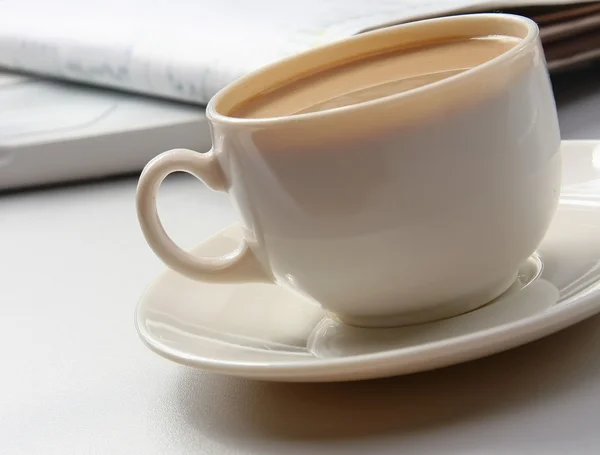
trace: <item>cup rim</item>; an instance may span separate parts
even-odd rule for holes
[[[216,93],[209,102],[206,108],[206,115],[210,122],[216,123],[254,127],[262,127],[280,125],[291,122],[297,122],[310,119],[323,119],[344,113],[358,112],[362,109],[417,96],[423,92],[442,88],[454,84],[462,79],[474,77],[492,67],[498,66],[511,59],[528,47],[535,43],[539,36],[539,29],[535,21],[526,17],[514,14],[502,13],[476,13],[427,19],[385,27],[359,34],[314,48],[283,58],[250,72],[227,85]],[[217,112],[216,106],[230,91],[238,88],[259,77],[265,73],[286,65],[301,56],[326,52],[336,46],[368,39],[376,35],[383,36],[389,34],[398,33],[399,29],[408,30],[436,23],[442,24],[452,22],[481,21],[500,18],[510,22],[523,24],[527,29],[527,34],[519,43],[507,51],[483,63],[450,77],[403,92],[355,104],[308,113],[281,116],[258,118],[250,118],[234,117]]]

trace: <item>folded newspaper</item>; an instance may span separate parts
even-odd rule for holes
[[[204,104],[222,87],[244,74],[273,61],[316,46],[369,30],[425,18],[472,12],[507,11],[526,15],[539,22],[550,69],[559,70],[600,57],[600,2],[575,2],[567,0],[256,0],[53,0],[0,0],[0,67],[35,74],[125,90],[194,103]]]

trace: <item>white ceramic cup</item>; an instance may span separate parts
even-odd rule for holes
[[[255,260],[276,283],[289,286],[310,297],[349,324],[376,327],[416,323],[457,315],[489,302],[509,288],[516,278],[518,267],[534,252],[544,235],[557,206],[560,183],[560,137],[554,100],[536,24],[525,18],[500,13],[451,17],[411,23],[360,35],[283,60],[251,74],[227,86],[212,99],[206,111],[212,130],[213,149],[205,155],[187,150],[169,150],[148,163],[141,176],[137,193],[138,215],[145,238],[158,256],[171,268],[196,280],[245,280],[241,266]],[[234,118],[227,115],[238,102],[295,77],[362,55],[404,45],[444,39],[487,35],[506,35],[521,38],[520,44],[503,54],[455,76],[393,96],[321,112],[265,119]],[[160,183],[170,172],[190,172],[213,189],[230,193],[245,232],[245,243],[226,257],[197,258],[175,245],[165,232],[158,217],[155,200]]]

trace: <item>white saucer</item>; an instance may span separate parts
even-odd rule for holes
[[[418,326],[390,329],[365,329],[348,327],[328,317],[319,306],[275,285],[258,283],[226,284],[192,281],[168,269],[149,287],[139,302],[136,315],[136,326],[141,337],[152,350],[176,362],[218,373],[265,380],[292,381],[334,381],[364,379],[411,373],[445,366],[489,355],[538,339],[576,323],[600,311],[600,142],[567,142],[563,143],[564,181],[559,210],[537,254],[521,267],[519,279],[505,295],[481,309],[453,318]],[[196,251],[205,255],[222,254],[238,244],[240,229],[234,225],[201,244]]]

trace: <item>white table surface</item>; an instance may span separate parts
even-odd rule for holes
[[[2,367],[0,377],[0,454],[249,454],[316,453],[529,454],[600,453],[600,316],[548,338],[493,357],[429,373],[360,383],[312,385],[264,383],[217,376],[170,363],[147,350],[138,339],[132,323],[137,296],[162,268],[141,237],[134,210],[135,178],[0,195],[0,334]],[[183,246],[191,246],[235,219],[225,196],[210,192],[192,178],[169,178],[158,200],[167,229]],[[584,96],[564,94],[575,86],[560,79],[557,92],[564,138],[600,138],[600,81]]]

